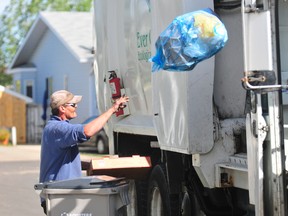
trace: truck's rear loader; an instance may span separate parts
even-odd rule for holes
[[[125,157],[137,155],[150,157],[152,166],[150,171],[143,179],[131,177],[131,203],[127,209],[128,215],[172,215],[210,215],[214,216],[235,215],[287,215],[284,144],[285,126],[285,115],[288,101],[286,97],[288,62],[288,2],[283,0],[119,0],[95,0],[94,8],[95,14],[95,60],[94,69],[96,77],[98,105],[100,111],[106,110],[112,104],[112,97],[120,89],[114,89],[120,86],[121,93],[129,96],[130,100],[123,112],[116,115],[108,122],[106,130],[109,136],[110,153]],[[218,54],[200,63],[191,71],[182,72],[160,71],[152,73],[150,59],[155,53],[155,42],[160,34],[177,16],[204,8],[210,8],[216,12],[226,27],[229,39],[226,45]],[[112,71],[120,78],[120,85],[109,78]]]

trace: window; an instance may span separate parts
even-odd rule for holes
[[[33,87],[31,86],[26,86],[26,95],[31,98],[33,98]]]
[[[25,95],[33,99],[33,93],[34,81],[32,80],[26,80],[25,83]]]
[[[16,80],[15,83],[15,91],[19,93],[21,93],[21,81],[20,80]]]

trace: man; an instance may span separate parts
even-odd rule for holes
[[[78,104],[81,100],[83,96],[74,95],[70,92],[65,90],[61,90],[53,93],[50,98],[50,105],[52,114],[43,131],[41,145],[40,173],[40,177],[39,181],[42,183],[44,182],[64,180],[81,177],[82,173],[80,156],[78,146],[78,144],[88,140],[92,136],[101,130],[108,120],[118,109],[122,109],[129,100],[128,96],[123,96],[116,100],[112,107],[97,118],[85,125],[79,124],[69,124],[70,120],[77,117],[76,111]],[[46,204],[44,199],[41,199],[41,205],[46,215]]]

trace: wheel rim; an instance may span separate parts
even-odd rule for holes
[[[163,214],[163,209],[161,196],[159,188],[155,187],[152,192],[151,209],[151,216],[162,216]]]
[[[191,214],[191,205],[189,195],[186,191],[183,197],[181,209],[181,214],[184,216],[190,216]]]
[[[132,179],[129,183],[129,191],[130,199],[130,203],[131,204],[127,205],[127,216],[133,216],[137,215],[137,197],[135,181],[132,181]]]
[[[100,139],[99,141],[98,139],[97,145],[97,149],[98,153],[104,153],[105,149],[105,145],[102,139]]]

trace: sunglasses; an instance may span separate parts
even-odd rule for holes
[[[75,108],[77,107],[77,104],[75,103],[66,103],[65,105],[71,106]]]

